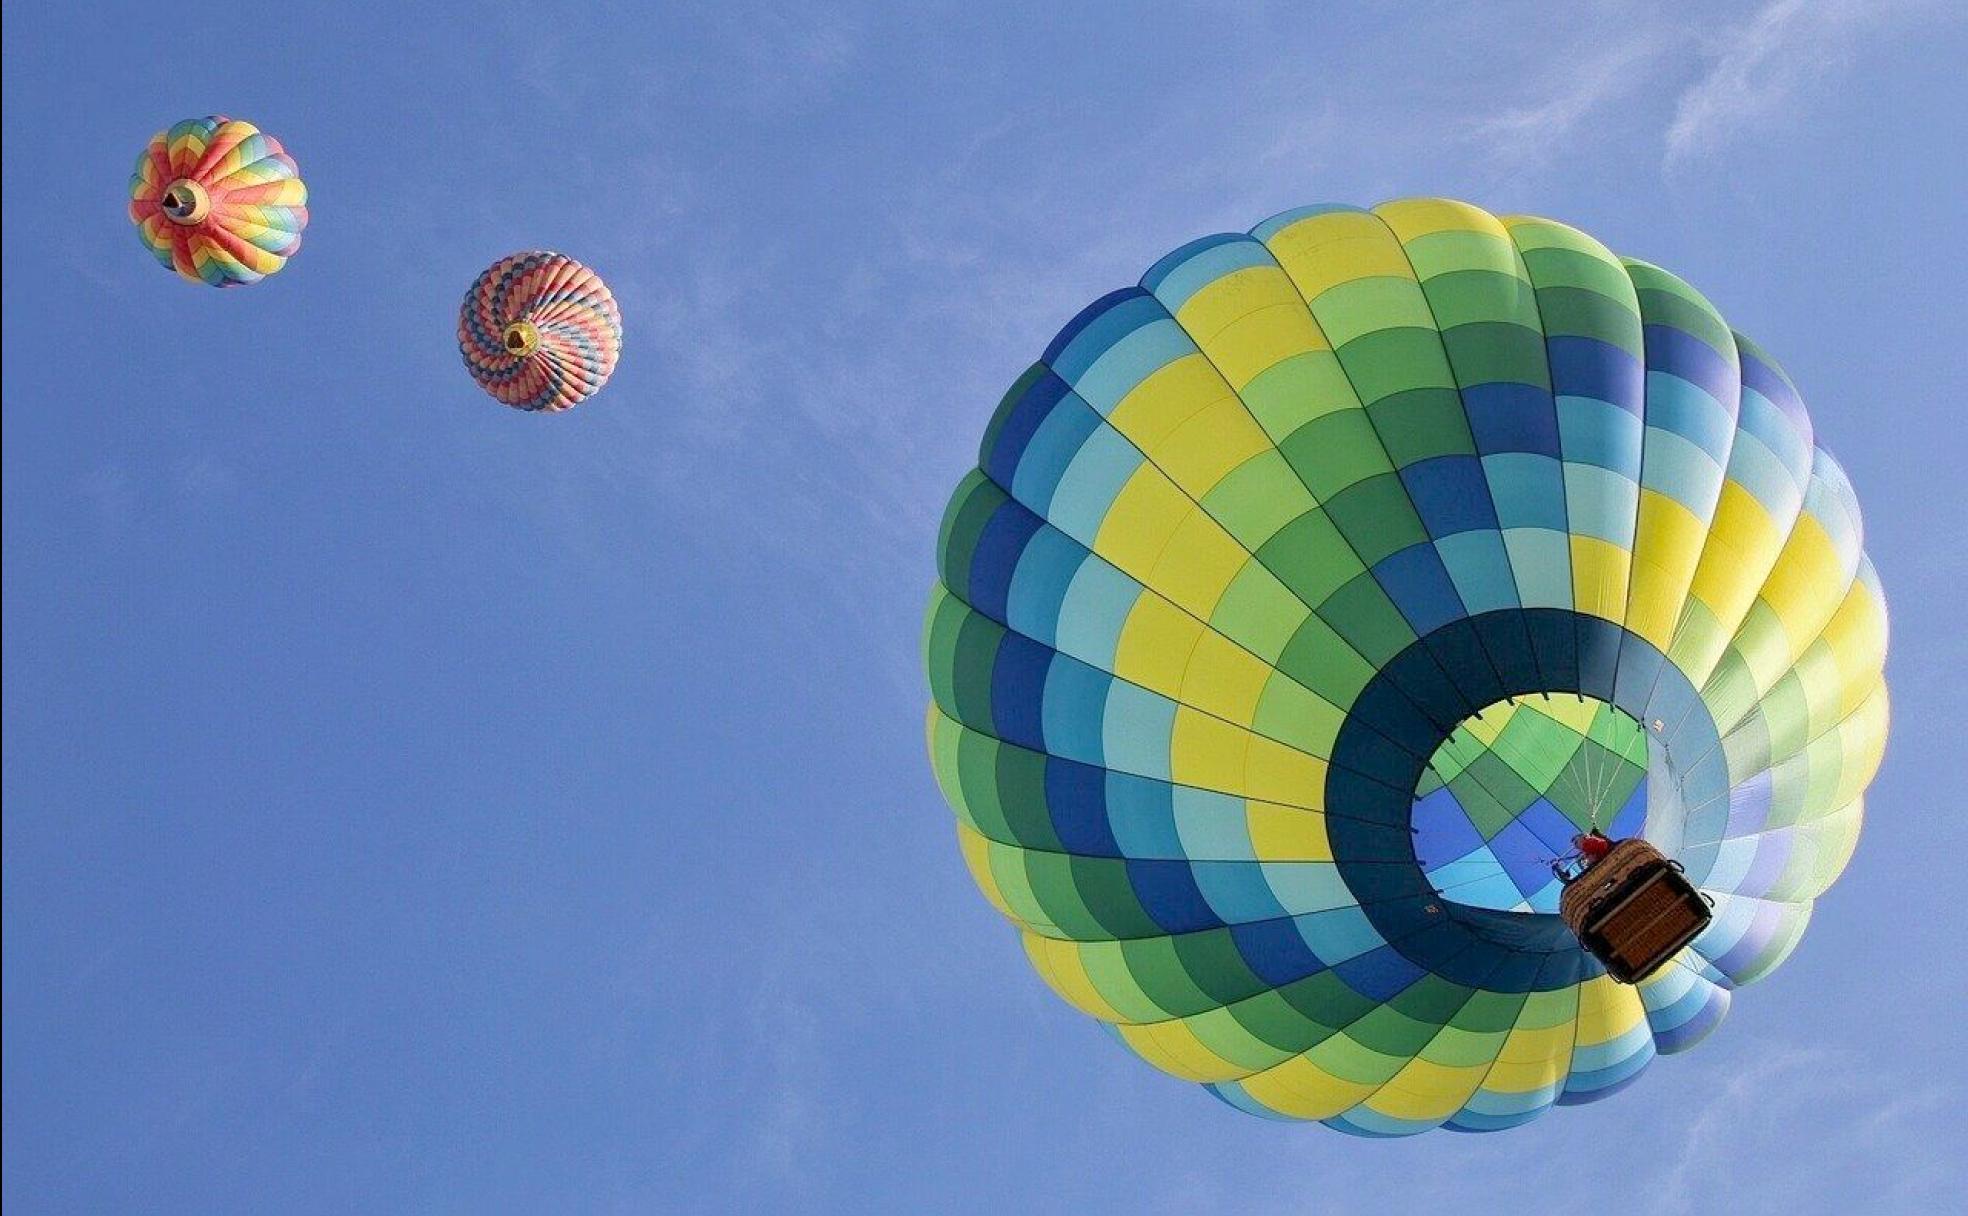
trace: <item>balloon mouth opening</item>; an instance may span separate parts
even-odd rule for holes
[[[503,346],[510,355],[524,357],[531,355],[539,347],[540,337],[537,329],[532,323],[525,321],[517,321],[507,326],[502,337]]]
[[[196,224],[204,219],[211,209],[209,195],[201,185],[187,178],[172,183],[165,191],[160,202],[160,208],[168,219],[182,225]]]
[[[1437,748],[1417,782],[1411,816],[1417,860],[1439,899],[1466,906],[1513,913],[1556,914],[1562,886],[1550,864],[1567,853],[1574,835],[1596,829],[1617,839],[1640,834],[1644,825],[1651,760],[1646,726],[1622,709],[1582,693],[1509,697],[1465,719]]]

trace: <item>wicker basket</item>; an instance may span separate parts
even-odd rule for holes
[[[1561,896],[1560,914],[1584,947],[1603,963],[1616,981],[1634,984],[1659,969],[1706,928],[1712,916],[1708,902],[1682,874],[1679,866],[1642,839],[1628,839],[1616,843],[1608,854],[1569,883]]]

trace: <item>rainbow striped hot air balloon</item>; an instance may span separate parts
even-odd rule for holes
[[[622,329],[619,309],[610,291],[598,275],[574,259],[548,250],[511,254],[480,274],[467,293],[459,314],[458,341],[468,370],[485,391],[501,402],[520,410],[557,412],[571,408],[598,392],[612,374],[619,357]]]
[[[976,884],[1014,924],[1045,982],[1151,1062],[1246,1111],[1375,1135],[1511,1128],[1558,1104],[1601,1099],[1714,1028],[1736,991],[1782,962],[1853,850],[1887,731],[1886,615],[1852,491],[1782,369],[1681,279],[1560,224],[1420,198],[1367,209],[1317,206],[1184,246],[1074,319],[1006,396],[946,514],[926,632],[930,750]],[[1715,904],[1706,932],[1637,986],[1615,983],[1557,916],[1552,859],[1592,825],[1651,841]]]
[[[217,115],[183,121],[154,136],[132,175],[129,213],[142,239],[161,263],[185,278],[220,288],[254,283],[280,270],[300,246],[300,234],[308,222],[307,191],[294,162],[276,141],[250,123]]]

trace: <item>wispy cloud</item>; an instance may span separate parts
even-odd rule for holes
[[[1643,27],[1627,29],[1620,37],[1588,40],[1594,45],[1581,45],[1578,56],[1561,56],[1557,68],[1531,97],[1467,119],[1462,126],[1472,140],[1488,147],[1495,157],[1511,169],[1552,159],[1576,136],[1589,117],[1640,89],[1677,38],[1669,29]]]
[[[1894,1179],[1888,1193],[1869,1192],[1865,1206],[1875,1210],[1920,1210],[1959,1190],[1959,1171],[1922,1119],[1959,1098],[1937,1081],[1885,1073],[1853,1052],[1790,1044],[1773,1044],[1748,1056],[1710,1096],[1686,1127],[1652,1190],[1656,1216],[1677,1216],[1712,1209],[1718,1180],[1743,1184],[1753,1175],[1757,1184],[1733,1206],[1743,1211],[1795,1211],[1832,1202],[1842,1182],[1861,1173]],[[1804,1154],[1791,1151],[1803,1130],[1823,1131],[1825,1121],[1835,1122],[1840,1135],[1810,1135],[1813,1144],[1840,1146],[1845,1150]],[[1780,1169],[1747,1164],[1781,1161]]]
[[[1751,130],[1777,121],[1819,83],[1847,64],[1866,39],[1932,12],[1933,6],[1918,0],[1773,0],[1702,47],[1704,71],[1680,93],[1665,134],[1664,157],[1667,166],[1718,150]]]

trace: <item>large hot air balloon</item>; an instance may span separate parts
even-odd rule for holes
[[[280,143],[249,123],[216,115],[183,121],[155,135],[137,162],[131,181],[130,215],[146,245],[164,266],[195,282],[224,288],[254,283],[280,270],[300,246],[300,236],[308,221],[307,189]]]
[[[621,318],[616,302],[600,277],[576,260],[547,250],[513,254],[488,268],[473,282],[460,310],[458,340],[467,368],[485,391],[504,404],[526,411],[563,411],[587,399],[601,389],[615,369],[621,342]]]
[[[1781,963],[1852,852],[1887,730],[1886,615],[1852,491],[1783,370],[1682,280],[1558,223],[1421,198],[1373,208],[1312,207],[1183,246],[1073,319],[1003,399],[945,516],[925,637],[929,748],[975,882],[1020,931],[1031,962],[1049,985],[1153,1064],[1246,1111],[1373,1135],[1511,1128],[1558,1104],[1601,1099],[1714,1028],[1737,989]],[[1650,843],[1714,906],[1701,936],[1637,985],[1617,982],[1560,918],[1552,862],[1591,829]]]

